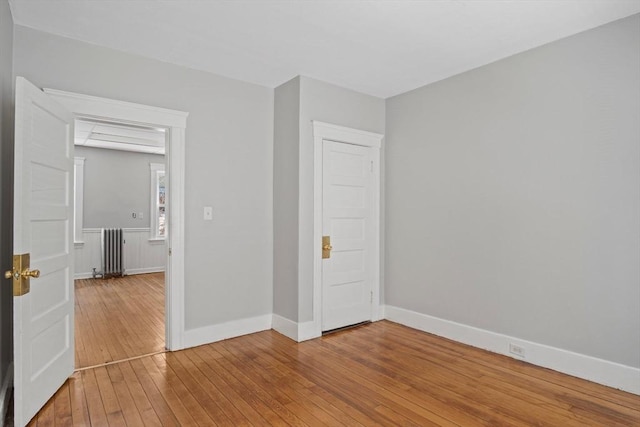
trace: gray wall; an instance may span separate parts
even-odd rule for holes
[[[387,100],[387,158],[386,303],[433,316],[631,366],[640,368],[640,250],[638,237],[640,233],[640,15],[576,35]]]
[[[300,78],[297,77],[276,88],[274,96],[274,176],[273,180],[274,190],[274,246],[273,250],[274,266],[273,313],[294,321],[298,321],[298,212],[299,190],[299,136]]]
[[[313,172],[314,164],[313,153],[314,143],[312,129],[312,120],[320,121],[384,134],[385,104],[383,99],[363,94],[303,76],[299,76],[275,89],[274,210],[275,214],[274,259],[274,313],[297,322],[313,321]]]
[[[385,103],[383,99],[363,94],[307,77],[300,77],[300,166],[299,211],[299,245],[301,249],[299,263],[299,322],[312,321],[313,309],[313,258],[309,256],[313,251],[313,145],[312,120],[320,121],[367,131],[385,134]]]
[[[13,21],[7,0],[0,0],[0,170],[0,199],[1,203],[0,212],[0,271],[3,272],[12,268],[13,236],[12,230],[13,216],[12,208],[13,192],[13,98],[14,89],[13,76]],[[3,280],[3,284],[0,288],[0,386],[4,383],[6,374],[13,357],[12,322],[13,314],[12,310],[13,306],[12,287],[7,285],[7,281]],[[5,414],[0,413],[0,418]]]
[[[273,166],[273,89],[246,83],[49,34],[20,26],[15,26],[14,59],[15,74],[24,76],[38,86],[59,89],[189,112],[186,146],[185,241],[186,264],[185,303],[185,324],[188,329],[272,313],[273,247],[272,188]],[[214,221],[203,221],[203,206],[213,206]]]
[[[113,227],[118,228],[145,228],[150,226],[150,176],[149,163],[165,163],[165,156],[159,155],[77,146],[75,146],[75,157],[85,157],[84,172],[84,179],[83,228],[92,228]],[[141,220],[137,214],[133,219],[132,212],[144,212]]]

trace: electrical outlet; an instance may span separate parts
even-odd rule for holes
[[[525,358],[525,351],[524,347],[517,345],[513,343],[509,343],[509,352],[513,354],[522,358]]]

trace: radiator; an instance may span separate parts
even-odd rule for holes
[[[101,231],[101,272],[96,272],[94,268],[93,278],[95,278],[98,274],[104,278],[120,276],[124,275],[123,255],[124,243],[123,232],[121,228],[103,228]]]

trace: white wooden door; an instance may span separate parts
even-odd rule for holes
[[[322,330],[325,331],[371,320],[373,268],[377,268],[374,257],[374,178],[372,148],[324,140],[323,145],[323,236],[329,236],[331,246],[330,257],[322,260]]]
[[[74,371],[74,297],[72,259],[73,193],[73,118],[70,113],[25,79],[18,77],[16,84],[15,139],[14,254],[30,254],[31,270],[40,269],[40,278],[30,280],[30,292],[14,298],[14,420],[16,426],[24,426]]]

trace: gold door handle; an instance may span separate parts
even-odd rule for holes
[[[322,239],[322,259],[326,259],[330,258],[331,254],[331,250],[333,249],[330,243],[330,236],[323,236]]]
[[[15,279],[24,278],[38,278],[40,275],[40,271],[36,269],[37,270],[32,270],[26,269],[19,273],[16,270],[15,272],[11,270],[6,271],[4,275],[5,279],[10,279],[17,278]]]
[[[5,272],[5,279],[12,279],[13,285],[13,296],[22,296],[30,291],[30,278],[37,278],[41,275],[38,269],[30,270],[30,255],[28,254],[14,255],[13,258],[13,269]]]
[[[38,278],[40,275],[40,271],[37,269],[33,270],[25,269],[21,274],[22,277],[25,278],[29,277],[34,278]]]

